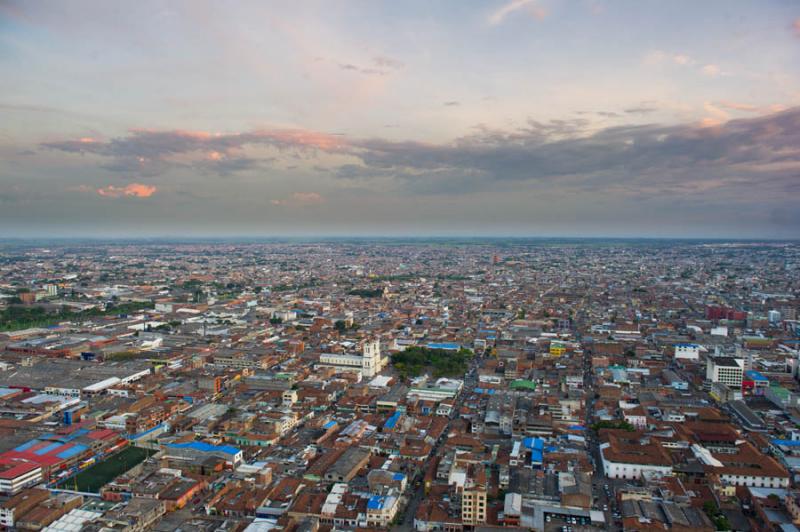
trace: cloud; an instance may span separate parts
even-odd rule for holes
[[[793,31],[795,36],[799,38],[800,38],[800,17],[794,21],[794,22],[792,26]]]
[[[644,63],[648,65],[656,65],[666,63],[672,63],[681,66],[686,66],[695,64],[697,62],[691,57],[682,53],[673,53],[660,50],[654,50],[645,55]]]
[[[375,56],[372,60],[375,65],[382,68],[395,70],[403,68],[405,66],[403,62],[397,59],[386,56]]]
[[[661,50],[649,51],[642,60],[645,65],[652,66],[667,64],[671,64],[680,67],[692,67],[692,70],[709,77],[715,77],[726,74],[719,65],[712,63],[706,63],[699,67],[699,61],[692,56],[682,53],[669,52]]]
[[[338,65],[341,70],[351,71],[367,75],[373,75],[384,76],[389,74],[389,71],[377,68],[359,66],[351,63],[339,63]]]
[[[93,138],[48,142],[41,145],[45,148],[69,153],[95,155],[108,160],[102,167],[112,172],[151,176],[161,174],[174,167],[198,167],[206,170],[227,173],[248,169],[256,166],[256,159],[242,155],[239,151],[250,146],[267,146],[283,152],[299,153],[318,152],[339,152],[346,149],[346,141],[340,136],[314,131],[298,129],[268,129],[239,133],[213,133],[202,131],[134,129],[127,136],[103,140]]]
[[[318,205],[325,203],[326,200],[324,196],[316,192],[294,192],[289,199],[274,199],[269,202],[272,204],[278,206],[291,206],[296,207]]]
[[[155,186],[136,183],[131,183],[124,187],[120,187],[109,185],[103,188],[99,188],[95,190],[97,194],[104,197],[117,198],[125,197],[146,198],[150,197],[158,191],[157,187]],[[88,190],[83,187],[79,187],[83,191]]]
[[[539,187],[550,190],[587,190],[606,195],[652,194],[681,198],[714,190],[729,193],[741,199],[770,190],[785,197],[789,186],[800,181],[800,107],[771,113],[769,107],[751,111],[749,105],[732,102],[706,102],[704,121],[669,125],[653,124],[623,124],[598,130],[587,118],[545,121],[529,120],[522,127],[501,129],[478,126],[468,134],[446,142],[347,137],[305,130],[262,130],[222,135],[171,131],[163,132],[140,130],[116,139],[49,143],[54,150],[94,154],[113,162],[142,157],[170,164],[174,157],[191,155],[193,165],[219,165],[261,165],[265,159],[240,160],[236,151],[250,145],[266,145],[281,150],[299,151],[316,158],[318,172],[341,180],[341,185],[392,194],[433,194],[460,195],[519,187]],[[320,192],[302,191],[272,201],[273,205],[308,206],[326,202]],[[101,195],[120,197],[126,195],[124,187],[105,187]],[[644,104],[625,111],[631,115],[651,112]],[[128,193],[138,196],[155,193],[133,188]],[[755,116],[731,119],[741,112],[753,112]]]
[[[659,110],[655,107],[644,105],[634,107],[630,108],[624,110],[625,113],[630,114],[647,114],[652,113]]]
[[[724,108],[738,111],[755,112],[759,110],[757,106],[749,104],[742,103],[729,101],[721,101],[716,103],[717,105]]]
[[[547,11],[543,8],[536,5],[535,0],[511,0],[490,14],[488,18],[488,23],[493,26],[501,24],[509,14],[519,11],[522,11],[527,13],[537,20],[543,20],[547,15]]]
[[[336,62],[335,64],[342,70],[354,72],[365,75],[383,76],[387,76],[393,72],[401,69],[405,66],[403,62],[387,56],[375,56],[370,61],[373,66],[364,66],[360,64],[351,62]],[[319,60],[324,60],[324,58],[319,58]]]
[[[753,118],[730,120],[726,112],[708,102],[709,121],[674,125],[625,125],[592,132],[581,122],[530,122],[527,127],[509,131],[481,129],[476,133],[448,143],[435,144],[412,141],[398,141],[376,138],[350,141],[361,164],[342,165],[336,175],[341,178],[378,181],[383,189],[388,179],[411,193],[467,193],[492,189],[502,184],[529,183],[548,186],[560,183],[583,188],[616,186],[626,190],[657,190],[664,194],[698,190],[713,182],[717,188],[750,186],[761,188],[766,180],[776,187],[786,187],[800,179],[800,108]]]
[[[452,100],[450,101],[443,102],[443,106],[448,107],[453,107],[461,105],[459,101]]]

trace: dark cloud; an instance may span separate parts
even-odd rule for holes
[[[453,100],[451,101],[449,101],[443,102],[443,106],[450,107],[455,106],[459,106],[460,104],[460,102]]]
[[[359,149],[354,152],[362,161],[364,169],[358,172],[348,166],[343,174],[349,178],[373,175],[392,175],[412,189],[427,192],[438,189],[441,193],[466,192],[493,187],[501,183],[526,182],[552,183],[564,178],[599,188],[635,183],[643,190],[686,192],[724,186],[757,187],[770,179],[774,186],[788,186],[800,177],[800,107],[783,112],[758,118],[735,120],[713,127],[685,124],[671,126],[651,125],[627,125],[587,133],[588,122],[582,120],[541,122],[530,121],[527,127],[512,131],[481,129],[476,133],[447,144],[434,144],[408,141],[400,142],[377,138],[351,142]]]
[[[392,140],[380,137],[359,139],[305,130],[262,130],[233,134],[141,130],[107,141],[87,139],[48,143],[45,147],[71,153],[91,154],[107,159],[102,163],[108,170],[132,174],[160,173],[177,164],[190,165],[213,173],[224,174],[252,169],[268,161],[267,155],[261,158],[242,153],[250,146],[267,146],[291,156],[313,158],[322,152],[350,157],[349,163],[332,167],[320,160],[316,163],[320,172],[363,184],[413,194],[461,194],[499,190],[504,187],[535,186],[554,190],[591,192],[595,194],[645,198],[651,195],[671,195],[677,198],[723,193],[731,200],[748,200],[755,193],[780,198],[795,194],[800,177],[800,107],[769,115],[730,121],[720,125],[704,127],[697,124],[657,125],[622,125],[595,131],[587,118],[546,121],[529,120],[524,126],[508,131],[479,126],[472,133],[447,143]]]
[[[266,157],[259,159],[242,155],[241,150],[249,146],[264,146],[295,154],[322,151],[335,151],[341,148],[345,141],[338,135],[302,130],[262,130],[232,134],[222,134],[177,130],[164,131],[144,130],[134,130],[128,136],[111,139],[107,141],[90,138],[44,143],[42,147],[69,153],[95,155],[108,159],[100,167],[112,172],[146,175],[159,175],[174,167],[194,166],[224,174],[254,168],[258,162],[268,162],[271,158]]]

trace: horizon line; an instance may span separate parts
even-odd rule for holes
[[[306,235],[276,234],[274,235],[148,235],[144,236],[130,235],[25,236],[0,236],[0,242],[37,241],[74,241],[78,240],[103,241],[117,240],[132,241],[176,241],[187,240],[201,241],[274,240],[334,240],[351,239],[366,240],[375,239],[398,240],[402,239],[423,240],[453,240],[457,239],[478,240],[498,239],[519,240],[648,240],[659,241],[671,240],[688,241],[764,242],[799,242],[800,238],[760,237],[689,236],[653,236],[645,235],[635,236],[593,235],[513,235],[505,234],[483,235],[457,235],[437,234],[423,235],[401,234],[342,234],[328,235],[310,234]]]

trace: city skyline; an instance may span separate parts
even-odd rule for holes
[[[638,2],[503,0],[495,2],[393,3],[238,3],[228,6],[204,3],[2,2],[0,10],[0,237],[312,236],[365,235],[600,237],[797,238],[800,230],[800,44],[800,9],[789,2],[672,2],[645,6]]]

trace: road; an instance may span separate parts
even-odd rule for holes
[[[620,482],[606,478],[604,474],[597,435],[593,430],[587,430],[587,442],[591,459],[594,465],[595,472],[592,483],[594,504],[595,509],[603,511],[606,519],[606,530],[621,530],[619,524],[615,522],[613,514],[617,509],[615,486]],[[583,367],[584,375],[584,387],[586,394],[585,427],[591,427],[594,415],[595,395],[595,380],[591,362],[592,354],[591,350],[585,349]]]

